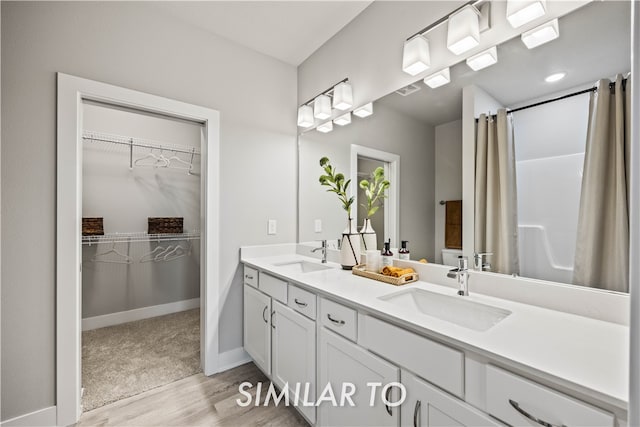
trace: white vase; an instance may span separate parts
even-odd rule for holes
[[[343,269],[350,270],[356,265],[360,264],[360,236],[357,230],[357,228],[353,219],[349,219],[348,225],[342,234],[341,251],[341,264]]]
[[[362,238],[362,247],[363,251],[372,250],[377,250],[377,236],[376,232],[372,227],[370,218],[365,218],[364,223],[360,231],[360,234]]]

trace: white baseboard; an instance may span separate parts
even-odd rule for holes
[[[246,353],[243,347],[240,347],[235,349],[224,352],[219,354],[219,372],[223,372],[241,365],[251,361],[251,357]]]
[[[195,299],[186,300],[170,303],[136,309],[114,313],[82,319],[82,329],[83,331],[116,325],[128,322],[140,320],[164,315],[178,312],[200,307],[200,298],[193,298]]]
[[[34,427],[47,426],[56,426],[57,420],[57,410],[55,405],[50,407],[46,408],[7,420],[1,422],[0,427],[25,427],[30,426]]]

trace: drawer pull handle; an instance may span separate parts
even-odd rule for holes
[[[388,387],[386,392],[385,394],[385,398],[386,402],[390,402],[390,396],[392,389],[391,387]],[[393,416],[391,407],[387,404],[385,404],[385,408],[387,412],[390,416]]]
[[[251,275],[247,274],[245,274],[245,278],[249,280],[253,280],[255,278]]]
[[[263,310],[262,316],[265,323],[268,323],[268,320],[265,315],[268,308],[268,306],[265,306]]]
[[[308,304],[304,302],[300,301],[296,298],[294,298],[294,302],[300,306],[303,307],[307,307]]]
[[[273,317],[276,312],[274,311],[272,311],[271,316],[271,325],[274,330],[275,328],[275,324],[273,320]]]
[[[421,406],[421,401],[419,400],[417,400],[414,408],[414,412],[413,423],[414,427],[418,427],[418,417],[420,412]]]
[[[336,324],[341,326],[345,324],[345,321],[343,320],[338,320],[331,317],[331,314],[327,314],[327,318],[332,322]]]
[[[509,402],[512,407],[522,415],[532,421],[542,426],[547,427],[567,427],[563,424],[559,426],[552,424],[540,419],[535,417],[524,410],[520,407],[519,403],[509,398]]]

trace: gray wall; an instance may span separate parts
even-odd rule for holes
[[[151,3],[95,2],[2,2],[2,178],[2,312],[2,420],[8,419],[55,404],[55,288],[56,72],[62,72],[208,107],[221,111],[221,249],[220,294],[221,312],[220,350],[225,351],[242,346],[241,276],[238,267],[239,247],[243,245],[291,242],[296,238],[296,128],[296,68],[247,49],[202,30],[185,25]],[[266,236],[267,218],[278,219],[278,235]]]
[[[332,132],[325,134],[315,131],[308,132],[300,137],[300,147],[299,234],[301,242],[322,239],[336,239],[346,226],[346,214],[334,193],[327,193],[325,187],[320,186],[318,179],[322,171],[318,162],[321,157],[328,156],[336,168],[347,176],[350,174],[350,145],[356,144],[400,155],[400,210],[399,214],[400,228],[399,240],[409,240],[412,259],[424,258],[433,259],[434,239],[434,128],[380,104],[374,102],[374,115],[363,119],[354,117],[350,125],[343,127],[335,126]],[[314,218],[323,221],[323,233],[314,233]]]
[[[194,175],[178,169],[137,166],[129,168],[129,147],[102,142],[85,142],[83,148],[82,217],[104,217],[105,232],[146,232],[148,217],[175,216],[184,218],[184,231],[200,229],[200,156],[194,156]],[[196,298],[200,296],[200,260],[199,241],[184,241],[162,242],[135,241],[129,242],[83,245],[82,294],[82,317],[84,318]],[[88,103],[83,103],[83,130],[146,139],[169,145],[200,148],[202,126],[196,123]],[[188,255],[165,262],[140,262],[141,258],[159,246],[165,248],[177,245],[188,251]],[[134,259],[131,264],[91,262],[93,256],[113,249]],[[151,150],[146,148],[134,148],[133,161],[147,156]],[[190,154],[174,154],[186,162],[190,160]],[[170,158],[174,153],[167,151],[163,155]]]
[[[442,263],[441,251],[444,247],[445,207],[438,203],[442,200],[462,200],[462,120],[457,120],[435,126],[435,247],[434,262]]]

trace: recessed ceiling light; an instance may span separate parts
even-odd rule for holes
[[[423,82],[432,88],[436,88],[444,85],[450,82],[450,68],[446,68],[442,70],[425,78]]]
[[[555,39],[559,37],[559,31],[558,20],[554,19],[533,29],[523,33],[521,36],[523,42],[530,50]]]
[[[466,62],[469,67],[475,71],[480,70],[496,63],[497,63],[497,50],[495,46],[468,58]]]
[[[566,76],[566,73],[564,72],[558,72],[560,73],[555,73],[550,75],[545,78],[545,81],[549,83],[556,82],[560,80]]]

